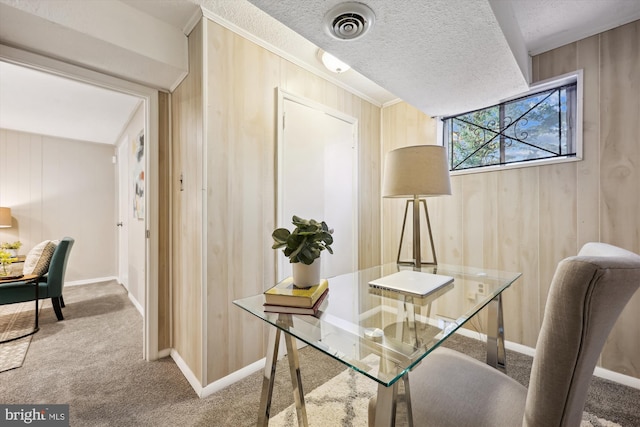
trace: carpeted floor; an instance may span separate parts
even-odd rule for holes
[[[346,370],[306,395],[305,399],[307,416],[310,427],[341,426],[368,427],[368,405],[370,398],[376,394],[376,384],[352,370]],[[270,425],[277,427],[294,427],[298,425],[295,405],[293,404],[271,418]],[[581,427],[621,427],[619,425],[584,412]],[[406,408],[401,391],[399,395],[398,413],[396,419],[396,427],[407,427]],[[373,358],[369,364],[374,370],[377,362]]]
[[[204,399],[199,399],[173,361],[168,358],[149,363],[142,361],[142,319],[128,299],[125,290],[114,282],[71,287],[65,289],[65,320],[58,323],[49,303],[41,309],[41,331],[34,335],[22,367],[0,373],[0,403],[66,403],[70,405],[71,426],[252,426],[256,424],[262,373],[258,372]],[[640,391],[595,378],[592,383],[586,408],[589,412],[627,427],[640,426]],[[316,388],[330,380],[345,370],[345,366],[312,349],[305,348],[300,351],[300,364],[306,396],[310,396]],[[293,402],[286,358],[278,362],[272,409],[272,415],[284,410]],[[526,385],[530,367],[530,357],[508,352],[509,374]],[[484,346],[468,338],[456,337],[448,345],[480,358],[484,357]]]

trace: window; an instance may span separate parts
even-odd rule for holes
[[[572,79],[556,82],[556,87],[541,86],[527,95],[506,101],[496,105],[443,119],[443,144],[448,147],[451,172],[491,167],[522,166],[528,161],[538,165],[542,161],[575,160],[581,157],[580,113],[578,102],[578,80],[575,74]]]

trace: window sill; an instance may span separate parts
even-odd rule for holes
[[[559,157],[548,159],[533,160],[529,161],[513,163],[503,165],[487,166],[454,171],[450,171],[450,176],[464,175],[500,171],[514,169],[518,169],[528,167],[535,167],[574,162],[581,161],[583,158],[576,156],[572,156],[570,157]]]

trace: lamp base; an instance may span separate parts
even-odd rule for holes
[[[397,265],[411,265],[418,267],[425,265],[436,266],[437,264],[437,258],[431,228],[427,205],[425,199],[420,199],[416,198],[408,200],[406,203],[400,242],[397,257]],[[413,252],[414,260],[402,260],[400,259],[406,224],[407,216],[410,203],[413,207]],[[420,231],[420,205],[424,206],[424,210],[428,230],[431,249],[433,257],[432,261],[422,261],[420,240],[421,236]]]

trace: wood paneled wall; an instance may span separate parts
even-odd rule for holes
[[[194,28],[189,37],[189,74],[171,96],[172,115],[171,180],[170,184],[172,201],[171,209],[172,311],[172,347],[189,367],[200,383],[204,384],[202,364],[203,350],[203,320],[202,299],[203,291],[202,268],[202,244],[203,234],[202,217],[203,129],[203,85],[202,22]]]
[[[404,102],[400,102],[382,109],[382,138],[381,142],[382,150],[380,175],[378,179],[382,180],[385,154],[394,149],[406,146],[419,145],[436,145],[436,121],[415,108]],[[381,245],[383,262],[395,262],[397,257],[401,230],[406,200],[401,198],[382,199],[383,211],[382,220],[383,228]],[[411,229],[409,224],[403,244],[402,260],[412,259],[411,249],[412,243]],[[431,258],[429,242],[421,240],[425,261]],[[407,220],[411,223],[411,213]],[[431,206],[430,200],[427,206]]]
[[[380,108],[373,105],[213,22],[205,20],[206,117],[207,269],[207,381],[212,382],[263,357],[265,353],[265,329],[263,323],[231,304],[233,300],[259,293],[273,284],[275,277],[275,253],[272,249],[271,233],[275,227],[277,87],[325,105],[359,119],[359,206],[360,218],[359,267],[365,267],[380,264],[380,148]]]
[[[505,314],[506,336],[508,340],[535,348],[551,279],[559,260],[576,254],[585,242],[604,241],[640,253],[640,38],[640,20],[534,57],[533,74],[535,82],[580,69],[584,69],[584,160],[578,162],[454,176],[452,180],[452,196],[429,199],[439,261],[443,263],[461,263],[523,272],[522,278],[505,293]],[[602,354],[600,366],[640,379],[640,293],[636,293],[624,311],[611,334]],[[424,133],[411,131],[430,119],[425,116],[418,118],[410,106],[395,105],[383,109],[383,154],[397,145],[434,143],[436,136],[429,124],[423,124]],[[383,217],[385,250],[384,261],[393,261],[398,234],[397,224],[401,223],[397,207],[386,205],[397,201],[385,201]],[[401,140],[403,131],[409,132],[407,141]]]
[[[396,200],[381,201],[380,192],[383,154],[402,145],[436,144],[436,122],[403,102],[381,109],[206,19],[190,35],[190,74],[172,96],[172,213],[173,345],[204,386],[264,356],[265,326],[231,304],[232,300],[263,291],[275,278],[275,254],[270,248],[275,218],[276,92],[278,87],[358,118],[360,135],[359,170],[360,196],[360,268],[395,260],[403,203]],[[638,82],[638,21],[533,58],[534,78],[539,80],[584,68],[584,160],[579,162],[473,174],[452,177],[453,196],[428,200],[440,263],[463,263],[524,272],[519,282],[505,293],[506,339],[535,347],[551,277],[560,259],[575,254],[586,241],[606,241],[640,253],[640,203]],[[640,378],[639,294],[635,296],[617,324],[603,353],[601,366]]]
[[[159,245],[158,254],[158,349],[163,350],[171,347],[171,305],[170,289],[171,279],[171,227],[170,223],[171,215],[171,149],[171,134],[170,95],[165,92],[158,92],[159,110],[158,155],[159,179],[158,204],[159,214],[158,239]]]
[[[264,324],[233,305],[232,300],[262,292],[275,281],[275,252],[271,248],[271,234],[275,226],[277,89],[281,88],[296,95],[319,102],[357,118],[359,127],[359,150],[360,268],[380,264],[380,108],[369,103],[209,20],[204,19],[189,36],[190,74],[172,95],[172,237],[173,347],[204,386],[264,357],[266,336]],[[179,187],[180,175],[183,179],[183,191]]]
[[[584,130],[583,134],[584,160],[561,168],[550,168],[543,176],[545,187],[554,188],[556,197],[550,200],[554,206],[560,206],[565,216],[548,218],[545,227],[548,247],[555,247],[557,256],[565,256],[589,241],[604,241],[640,254],[640,20],[626,25],[537,56],[533,58],[533,78],[538,81],[578,69],[584,69]],[[625,309],[609,337],[601,356],[600,364],[605,368],[640,378],[640,293],[636,293]],[[556,260],[547,255],[546,266]]]

